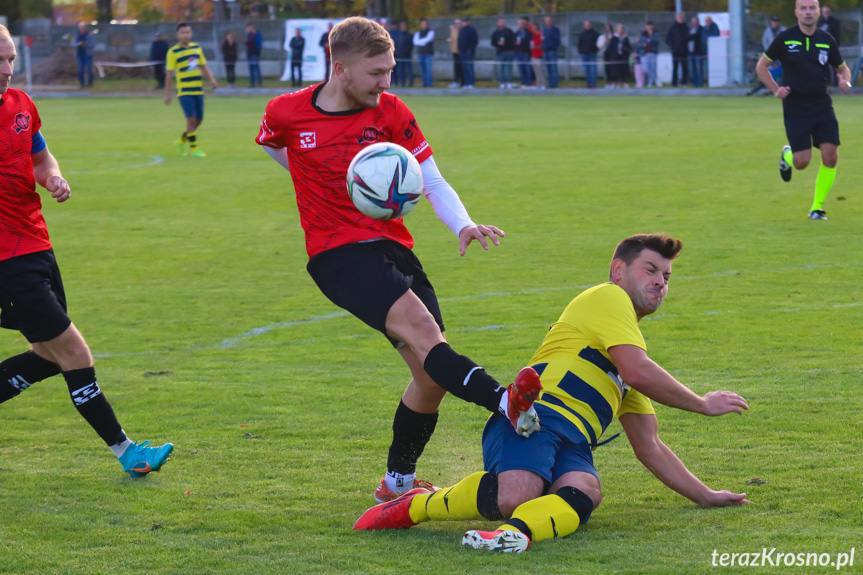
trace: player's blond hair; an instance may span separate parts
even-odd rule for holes
[[[384,27],[374,21],[359,17],[350,17],[335,25],[329,34],[329,39],[332,61],[342,61],[351,56],[374,57],[394,50],[394,45],[390,36]]]

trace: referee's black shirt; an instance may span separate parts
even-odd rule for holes
[[[800,111],[809,114],[831,107],[832,101],[827,93],[828,86],[832,85],[831,66],[837,68],[844,63],[836,41],[829,33],[817,28],[810,37],[803,33],[799,26],[794,26],[778,34],[764,55],[771,61],[782,61],[782,85],[789,87],[791,92],[783,101],[783,107],[786,112]]]

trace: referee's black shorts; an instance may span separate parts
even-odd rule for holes
[[[792,152],[796,152],[811,149],[813,145],[818,149],[822,143],[840,145],[838,122],[832,106],[811,115],[795,113],[786,110],[784,120],[787,138]]]
[[[72,322],[67,314],[66,298],[59,269],[53,251],[49,249],[0,261],[0,327],[20,331],[30,343],[50,341],[63,333]]]
[[[375,241],[349,244],[324,251],[312,257],[307,266],[309,274],[326,297],[387,337],[394,347],[399,347],[401,343],[387,334],[386,325],[387,314],[394,303],[410,289],[418,296],[443,332],[444,326],[439,305],[434,290],[417,258],[411,250],[392,240]]]

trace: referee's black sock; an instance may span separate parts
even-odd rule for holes
[[[387,464],[388,471],[406,475],[415,473],[417,462],[435,429],[438,418],[438,413],[426,414],[416,412],[407,407],[404,403],[400,402],[395,414],[392,427],[393,431],[393,440],[389,449]]]
[[[66,380],[71,397],[76,408],[81,415],[92,427],[108,446],[116,445],[124,442],[126,437],[110,405],[100,389],[96,380],[95,369],[91,367],[76,370],[64,371],[63,375]]]
[[[499,412],[500,401],[506,389],[480,367],[467,357],[457,354],[447,343],[443,342],[435,346],[428,354],[424,362],[424,369],[433,380],[446,391],[461,399],[484,407],[493,412]]]
[[[39,356],[31,350],[24,353],[11,357],[0,363],[0,403],[12,398],[28,388],[35,383],[59,374],[61,370],[57,365]]]

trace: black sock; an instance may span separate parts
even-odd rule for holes
[[[0,363],[0,403],[17,396],[21,392],[28,388],[33,384],[58,374],[62,371],[57,365],[39,356],[31,350],[24,353],[11,357]]]
[[[574,509],[579,518],[581,523],[587,522],[594,508],[593,500],[582,491],[572,486],[567,486],[559,489],[555,494],[559,496]]]
[[[498,480],[497,475],[490,473],[486,473],[481,479],[477,491],[477,508],[480,514],[486,519],[490,521],[496,521],[505,519],[500,510],[498,504]]]
[[[424,362],[424,369],[433,380],[446,391],[461,399],[484,407],[493,412],[499,412],[500,401],[505,389],[494,379],[467,357],[459,355],[446,343],[442,342],[435,346],[428,354]]]
[[[438,413],[424,414],[413,411],[401,401],[395,413],[393,424],[393,440],[389,449],[387,465],[388,471],[407,475],[415,472],[417,462],[434,431],[438,418]]]
[[[101,391],[96,380],[95,369],[91,367],[82,369],[67,371],[63,371],[71,397],[76,408],[81,415],[105,442],[109,446],[125,442],[126,436],[116,418],[112,408]]]

